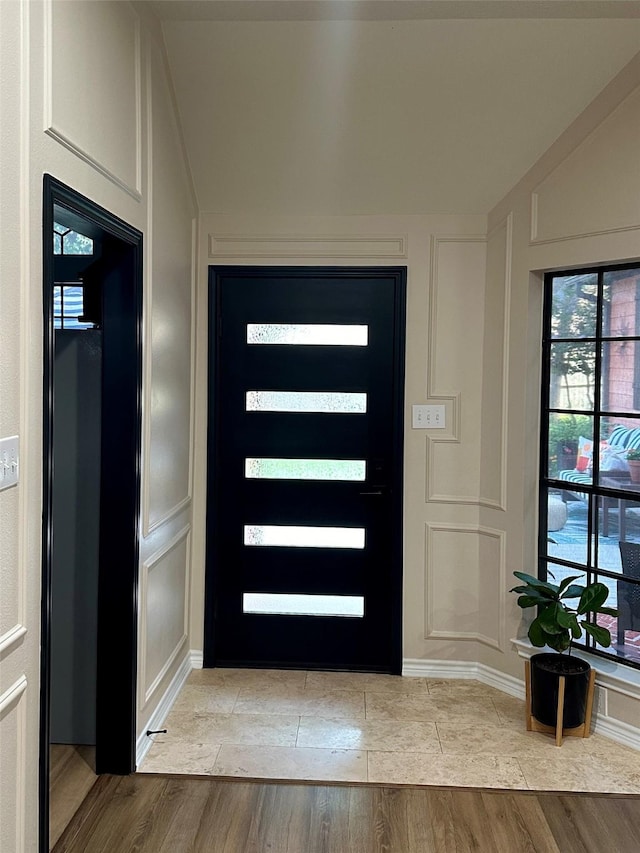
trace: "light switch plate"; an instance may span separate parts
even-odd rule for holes
[[[17,484],[19,476],[19,440],[18,435],[6,438],[0,439],[0,490],[8,488]]]
[[[445,406],[440,404],[434,405],[424,405],[421,404],[412,406],[412,427],[415,429],[444,429],[446,425],[445,420]]]

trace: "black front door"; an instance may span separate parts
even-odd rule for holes
[[[400,268],[217,268],[210,269],[210,390],[205,665],[283,666],[399,672],[401,667],[402,511],[402,438],[405,270]]]

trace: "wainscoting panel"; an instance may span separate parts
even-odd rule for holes
[[[3,770],[0,792],[0,842],[4,845],[12,844],[5,849],[23,853],[26,849],[25,827],[26,737],[26,699],[27,679],[23,674],[19,679],[0,695],[0,728],[2,733],[1,750]]]
[[[425,527],[425,639],[474,640],[501,651],[505,650],[504,620],[505,560],[505,532],[477,526],[427,523]]]
[[[188,569],[190,557],[190,525],[187,525],[159,550],[143,563],[140,576],[140,626],[138,683],[139,687],[139,710],[143,709],[151,699],[186,647],[188,630]]]
[[[587,237],[629,230],[640,230],[640,158],[638,154],[640,135],[640,89],[636,89],[627,99],[536,187],[531,196],[531,244],[537,244]],[[611,156],[611,140],[615,140],[615,156]]]
[[[108,2],[80,3],[58,3],[46,0],[45,17],[45,105],[44,128],[47,134],[136,199],[141,199],[141,131],[142,125],[140,27],[138,18],[130,3]],[[83,80],[78,80],[78,68],[83,68]]]

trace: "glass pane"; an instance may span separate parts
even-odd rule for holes
[[[284,324],[247,324],[247,344],[260,344],[329,345],[339,345],[368,346],[368,325]]]
[[[250,546],[308,547],[325,548],[344,548],[363,549],[365,545],[365,528],[359,528],[296,526],[282,525],[244,525],[244,544]]]
[[[597,275],[590,273],[572,275],[554,278],[552,285],[552,302],[551,333],[553,338],[565,338],[594,337],[596,333],[596,319]]]
[[[94,324],[82,322],[78,319],[84,314],[83,300],[84,294],[82,285],[69,284],[53,286],[53,305],[54,327],[74,330],[94,328]]]
[[[597,624],[609,630],[611,635],[612,646],[605,650],[624,659],[640,663],[640,584],[630,583],[623,580],[613,580],[599,576],[598,580],[606,584],[611,591],[606,605],[618,608],[617,618],[599,613],[596,618]]]
[[[93,255],[93,240],[58,223],[54,222],[54,253],[68,255]]]
[[[307,459],[248,458],[245,461],[245,474],[246,478],[265,479],[323,480],[358,481],[364,481],[366,477],[366,462],[362,460]]]
[[[577,577],[572,583],[583,586],[587,584],[587,577],[585,572],[575,568],[568,567],[553,563],[550,563],[547,569],[548,575],[547,579],[550,583],[559,584],[567,577]]]
[[[346,413],[355,414],[366,413],[367,407],[367,393],[333,392],[264,391],[246,391],[246,411],[255,411],[303,412],[316,413]]]
[[[588,543],[588,502],[586,494],[570,490],[562,491],[551,489],[548,494],[547,501],[547,521],[546,554],[551,557],[583,564],[587,563]]]
[[[551,408],[592,410],[594,405],[595,344],[576,343],[553,343],[550,349],[550,378],[549,399]]]
[[[603,274],[603,336],[621,338],[631,337],[640,335],[640,268],[627,270],[611,271]]]
[[[574,474],[588,475],[591,465],[594,420],[592,416],[584,415],[573,415],[550,413],[549,421],[548,473],[550,477],[557,477],[573,482],[585,482],[584,475],[581,479]],[[586,481],[591,481],[588,476]]]
[[[636,413],[640,412],[640,342],[623,339],[619,341],[603,342],[602,349],[601,405],[603,410]]]
[[[623,489],[624,494],[618,497],[600,497],[598,519],[598,546],[597,563],[598,567],[617,574],[623,572],[623,562],[621,558],[621,544],[624,549],[628,545],[640,547],[640,484],[615,484],[604,477],[606,486]],[[635,495],[631,490],[632,486],[635,490]]]
[[[243,612],[259,614],[296,615],[321,616],[364,617],[364,597],[357,596],[291,594],[252,593],[243,593]]]

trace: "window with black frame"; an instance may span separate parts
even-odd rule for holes
[[[612,645],[602,649],[590,635],[584,639],[589,650],[640,668],[640,375],[640,268],[639,264],[554,273],[545,277],[542,392],[539,569],[541,578],[553,577],[557,583],[569,575],[580,575],[579,583],[604,582],[611,592],[607,604],[618,609],[618,617],[597,614],[597,622],[611,631]]]

